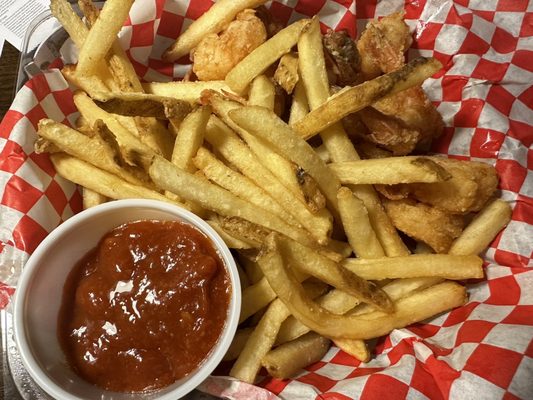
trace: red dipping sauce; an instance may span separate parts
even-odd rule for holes
[[[231,287],[229,275],[212,242],[201,232],[189,224],[176,221],[156,221],[148,220],[123,224],[105,235],[97,247],[80,260],[67,278],[58,320],[58,336],[68,362],[76,373],[88,381],[108,390],[124,392],[142,392],[164,387],[185,376],[197,368],[209,354],[221,335],[228,313],[231,294]]]

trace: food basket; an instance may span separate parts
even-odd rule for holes
[[[204,392],[230,399],[289,399],[468,398],[500,399],[533,398],[533,262],[533,111],[532,68],[533,50],[533,6],[529,1],[438,0],[416,1],[278,0],[267,3],[273,14],[284,23],[318,14],[324,28],[345,29],[355,38],[369,20],[402,10],[415,40],[407,55],[410,60],[419,55],[436,57],[444,66],[444,70],[425,82],[424,89],[443,117],[446,127],[443,135],[433,143],[432,152],[455,158],[480,161],[495,165],[500,177],[500,196],[513,206],[512,221],[484,253],[486,279],[468,283],[469,301],[465,306],[404,329],[400,329],[377,341],[374,359],[363,364],[333,346],[322,360],[290,380],[263,379],[256,387],[225,377],[211,377],[199,388]],[[49,117],[64,123],[73,123],[77,115],[70,88],[56,69],[63,64],[60,55],[47,44],[65,39],[55,23],[50,23],[46,44],[23,55],[21,73],[30,72],[31,77],[21,88],[0,126],[0,306],[7,309],[3,313],[3,349],[18,387],[26,398],[46,398],[23,371],[12,338],[9,314],[9,302],[26,258],[54,227],[81,209],[81,196],[74,185],[57,176],[47,156],[33,153],[36,125],[40,118]],[[167,81],[184,75],[187,65],[162,63],[161,54],[181,31],[202,14],[212,3],[200,0],[137,0],[119,37],[139,75],[146,81]]]

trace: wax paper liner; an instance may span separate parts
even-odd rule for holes
[[[496,166],[500,176],[501,197],[513,205],[512,223],[494,241],[484,255],[487,280],[467,286],[471,298],[465,306],[409,328],[397,330],[377,342],[375,359],[363,365],[334,346],[321,361],[309,367],[292,380],[265,379],[258,388],[224,377],[212,377],[202,384],[202,390],[230,399],[320,399],[442,398],[461,399],[533,398],[533,272],[532,268],[533,218],[533,88],[533,5],[526,1],[501,0],[365,1],[286,0],[269,3],[273,13],[285,23],[319,13],[324,28],[347,29],[354,36],[361,31],[369,19],[405,9],[407,22],[413,30],[414,44],[408,55],[434,56],[443,63],[446,71],[425,82],[424,87],[444,118],[446,125],[445,134],[434,144],[434,151],[457,158],[480,160]],[[40,118],[49,117],[69,124],[77,117],[70,89],[57,71],[52,69],[33,79],[22,88],[0,126],[0,286],[0,306],[5,306],[13,292],[21,269],[27,257],[52,229],[81,208],[80,194],[74,186],[57,176],[47,156],[34,154],[35,127]],[[213,4],[203,0],[138,0],[120,36],[140,76],[147,80],[165,81],[183,74],[187,67],[179,64],[173,66],[160,61],[160,55],[179,33]]]

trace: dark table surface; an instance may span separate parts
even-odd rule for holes
[[[4,46],[0,60],[0,120],[4,116],[10,105],[13,99],[14,92],[14,88],[16,81],[16,76],[18,67],[19,51],[10,44],[6,42]]]

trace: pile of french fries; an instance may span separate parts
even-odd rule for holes
[[[82,187],[85,208],[114,199],[135,198],[157,199],[182,206],[205,218],[234,252],[241,266],[242,294],[241,326],[225,360],[235,360],[230,375],[252,384],[263,366],[272,377],[287,378],[323,357],[332,343],[363,362],[371,358],[366,341],[462,305],[468,300],[465,287],[455,281],[483,278],[481,253],[510,219],[509,205],[493,199],[469,224],[446,254],[433,254],[421,243],[412,255],[387,216],[372,185],[442,182],[449,178],[448,172],[428,156],[410,156],[362,161],[339,121],[388,95],[419,85],[442,67],[435,59],[418,58],[397,70],[331,95],[318,18],[299,20],[275,34],[234,66],[223,81],[185,81],[166,83],[141,83],[116,38],[134,0],[108,0],[100,12],[89,0],[79,0],[85,19],[81,19],[66,0],[51,0],[51,9],[79,49],[79,64],[63,67],[62,74],[77,89],[73,99],[81,115],[75,129],[46,118],[39,123],[36,151],[49,153],[58,174]],[[208,34],[219,32],[239,11],[265,3],[257,0],[221,0],[186,30],[164,56],[172,60],[189,53]],[[274,80],[291,93],[290,110],[284,121],[278,115],[280,107]],[[318,135],[322,143],[308,141]]]

